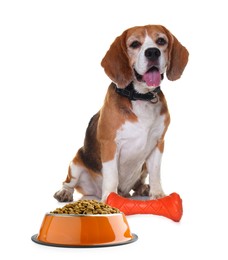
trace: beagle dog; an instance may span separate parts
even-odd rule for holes
[[[61,202],[68,202],[73,201],[74,188],[84,196],[95,196],[105,202],[108,195],[113,191],[123,196],[128,196],[133,192],[138,195],[147,196],[151,199],[155,199],[165,196],[160,181],[160,167],[164,146],[164,137],[170,122],[170,117],[165,97],[160,88],[164,75],[171,81],[179,79],[188,61],[188,50],[162,25],[146,25],[127,29],[112,43],[101,63],[107,75],[112,81],[107,91],[104,103],[99,112],[92,117],[87,128],[83,146],[78,151],[69,166],[68,174],[60,190],[55,193],[54,197]],[[146,182],[148,174],[148,185]]]

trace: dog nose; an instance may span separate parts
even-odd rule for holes
[[[161,54],[160,50],[157,48],[149,48],[145,50],[145,54],[146,58],[147,58],[152,61],[154,61],[158,59]]]

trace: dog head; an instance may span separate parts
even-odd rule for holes
[[[123,88],[133,81],[136,88],[139,92],[147,91],[159,86],[165,72],[168,80],[177,80],[181,75],[188,61],[188,52],[186,48],[180,44],[176,37],[169,32],[164,26],[158,25],[148,25],[146,26],[140,26],[131,28],[123,32],[121,36],[117,37],[110,47],[102,61],[101,64],[105,71],[112,81],[116,83],[118,87]]]

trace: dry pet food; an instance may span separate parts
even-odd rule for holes
[[[50,212],[50,213],[59,214],[111,214],[120,213],[120,211],[116,208],[110,206],[104,203],[100,202],[96,200],[79,200],[79,201],[72,203],[66,204],[64,207],[55,209],[55,210]]]

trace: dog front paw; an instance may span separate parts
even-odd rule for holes
[[[160,192],[151,192],[149,196],[151,200],[153,200],[165,197],[167,195],[162,191],[158,191]]]
[[[74,189],[72,189],[62,188],[61,190],[57,191],[54,195],[54,197],[57,201],[62,202],[72,202],[73,200],[73,193]]]

